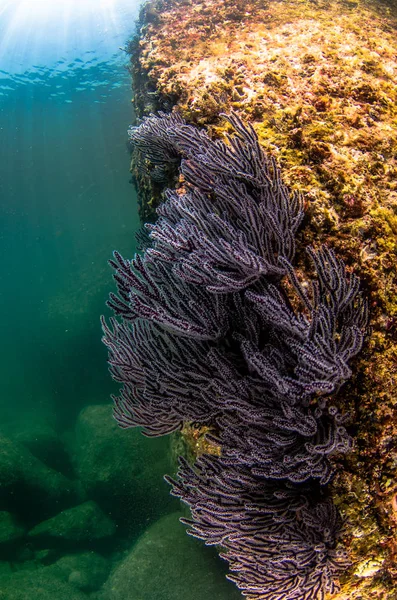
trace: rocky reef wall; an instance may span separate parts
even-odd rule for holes
[[[397,5],[392,2],[322,2],[254,0],[250,2],[165,0],[146,3],[141,11],[138,35],[129,43],[135,107],[138,118],[156,111],[170,111],[175,105],[186,121],[206,128],[215,139],[224,136],[225,126],[218,113],[235,111],[241,118],[252,123],[264,148],[279,161],[286,184],[304,194],[306,219],[298,235],[297,265],[310,271],[306,256],[298,248],[327,243],[362,280],[370,300],[371,334],[362,353],[354,364],[354,378],[337,393],[333,402],[351,415],[350,428],[356,440],[354,453],[335,461],[338,473],[332,484],[334,501],[347,519],[345,540],[353,565],[343,582],[339,599],[394,598],[397,574],[396,552],[397,496],[396,406],[397,336]],[[140,194],[142,221],[152,220],[163,189],[175,181],[155,181],[136,167],[132,157],[132,172]]]

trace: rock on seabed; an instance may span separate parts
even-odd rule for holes
[[[177,508],[178,504],[169,494],[169,487],[163,480],[163,475],[172,471],[169,449],[169,440],[165,438],[147,439],[136,429],[122,430],[112,418],[112,405],[94,405],[84,408],[80,413],[76,426],[73,456],[75,460],[75,468],[88,496],[96,501],[106,513],[122,526],[124,532],[135,531],[140,527],[145,526],[148,520],[153,521],[161,515],[168,511],[170,506]]]
[[[37,515],[48,516],[61,509],[81,501],[81,493],[77,485],[58,472],[48,467],[22,445],[0,434],[0,510],[11,510],[21,517],[28,519]],[[28,497],[30,502],[25,502]]]
[[[172,513],[163,517],[145,531],[121,563],[117,566],[104,587],[103,596],[99,600],[243,600],[242,596],[233,584],[225,579],[226,567],[213,549],[207,548],[197,540],[187,535],[184,527],[179,521],[180,513]]]
[[[87,501],[81,505],[68,509],[49,519],[35,526],[28,534],[29,539],[38,546],[46,548],[51,547],[66,547],[73,546],[84,547],[89,547],[100,542],[111,538],[116,532],[116,525],[103,512],[95,502],[91,501]]]
[[[62,581],[45,568],[35,570],[30,570],[14,572],[9,576],[0,577],[0,600],[87,600],[87,595],[76,589],[71,585]]]

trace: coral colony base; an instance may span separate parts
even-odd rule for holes
[[[339,540],[343,519],[329,497],[325,486],[332,476],[331,455],[348,452],[353,443],[344,425],[347,417],[331,404],[330,397],[350,376],[349,360],[361,350],[367,322],[367,306],[359,289],[359,282],[329,248],[308,249],[315,276],[311,281],[293,268],[295,234],[303,218],[302,199],[283,184],[276,162],[265,154],[252,127],[243,124],[235,114],[224,116],[235,131],[225,141],[212,141],[206,132],[186,124],[178,114],[161,114],[145,118],[140,126],[131,129],[130,137],[140,156],[141,164],[159,180],[168,168],[179,169],[184,185],[177,190],[167,190],[155,224],[147,225],[151,244],[130,262],[115,252],[112,262],[119,295],[111,294],[108,304],[121,319],[111,318],[109,326],[103,319],[104,341],[109,350],[110,373],[123,386],[115,401],[114,415],[122,427],[141,426],[145,436],[160,436],[180,429],[189,422],[210,427],[207,439],[214,452],[200,456],[192,467],[181,457],[177,479],[167,478],[173,493],[190,506],[192,518],[182,520],[190,526],[190,534],[221,548],[221,555],[229,564],[232,579],[249,600],[315,600],[338,590],[337,578],[349,564]]]

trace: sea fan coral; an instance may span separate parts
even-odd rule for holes
[[[108,304],[123,321],[113,318],[109,327],[103,320],[104,340],[109,349],[110,374],[124,386],[115,401],[115,416],[122,427],[142,426],[144,435],[159,436],[179,429],[187,422],[212,426],[206,439],[221,448],[221,457],[202,456],[192,468],[182,459],[177,480],[170,480],[174,492],[192,508],[191,533],[209,544],[220,544],[233,573],[230,577],[250,600],[310,600],[336,590],[338,573],[348,564],[337,543],[342,520],[324,490],[333,473],[329,456],[350,450],[352,443],[344,425],[346,419],[328,399],[351,375],[349,361],[362,347],[367,320],[367,308],[356,277],[347,273],[344,265],[329,248],[308,249],[316,275],[315,281],[302,283],[292,265],[295,251],[295,235],[303,217],[302,200],[284,186],[276,162],[264,154],[252,127],[244,125],[235,115],[226,117],[236,132],[225,141],[212,141],[207,133],[184,123],[178,115],[149,116],[129,134],[144,160],[160,163],[182,157],[181,170],[187,185],[183,191],[166,191],[157,222],[147,226],[151,240],[143,255],[128,261],[115,252],[112,262],[119,295],[111,294]]]
[[[229,576],[249,599],[292,600],[323,598],[325,591],[333,593],[336,589],[335,576],[349,564],[345,553],[337,543],[342,524],[340,516],[331,501],[323,497],[320,489],[312,486],[305,487],[249,476],[243,466],[224,464],[222,458],[203,456],[198,459],[194,469],[180,458],[179,482],[166,478],[173,486],[173,493],[189,505],[192,513],[192,519],[181,519],[191,527],[190,534],[204,540],[207,545],[219,545],[223,548],[221,556],[228,561],[233,575]]]

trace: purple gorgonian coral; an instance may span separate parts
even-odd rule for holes
[[[222,547],[221,556],[228,561],[232,579],[249,600],[314,600],[336,590],[338,576],[349,564],[339,542],[342,521],[325,488],[333,474],[330,456],[350,451],[353,442],[345,427],[346,418],[329,399],[351,375],[349,361],[361,350],[367,322],[367,306],[359,289],[359,282],[329,248],[307,249],[315,276],[310,281],[294,269],[295,236],[303,217],[302,198],[284,185],[275,160],[265,154],[252,127],[244,125],[236,115],[225,116],[235,132],[224,141],[212,140],[206,132],[186,124],[177,114],[145,117],[142,124],[129,132],[148,173],[169,163],[178,164],[186,185],[180,190],[165,190],[165,199],[158,209],[158,221],[147,225],[150,242],[131,262],[115,251],[112,263],[118,294],[111,294],[108,304],[116,315],[103,327],[112,377],[122,385],[119,396],[114,397],[114,416],[122,427],[141,427],[144,435],[159,436],[181,429],[186,422],[210,426],[208,441],[220,448],[220,456],[201,456],[192,467],[182,458],[176,480],[168,478],[175,494],[191,507],[190,534]]]

